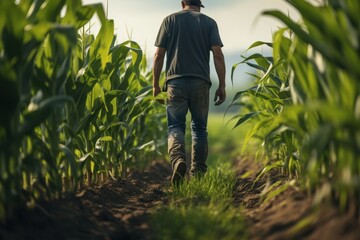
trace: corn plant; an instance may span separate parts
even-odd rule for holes
[[[359,183],[360,167],[359,163],[360,135],[359,115],[360,101],[359,69],[360,59],[359,49],[360,23],[359,15],[360,5],[357,1],[332,1],[320,6],[315,6],[305,1],[289,0],[288,2],[300,12],[302,19],[299,24],[279,11],[265,11],[265,15],[276,17],[284,23],[287,27],[276,32],[273,36],[273,43],[256,42],[252,47],[266,44],[272,48],[272,57],[267,57],[257,54],[247,57],[243,62],[260,71],[256,86],[248,90],[239,92],[235,98],[233,103],[240,103],[252,111],[240,116],[237,126],[250,119],[254,122],[253,128],[249,130],[248,138],[256,136],[261,139],[264,152],[270,158],[265,171],[277,166],[292,176],[299,176],[307,189],[311,192],[327,189],[327,195],[337,202],[342,210],[351,206],[359,207],[360,195]]]
[[[77,190],[81,185],[98,183],[107,179],[124,176],[130,163],[136,161],[135,156],[150,158],[162,151],[164,140],[159,137],[165,135],[163,107],[151,98],[150,74],[144,71],[144,56],[138,44],[131,40],[117,45],[114,33],[114,22],[106,19],[102,4],[82,5],[81,0],[29,0],[17,1],[7,0],[0,3],[0,95],[2,115],[0,126],[0,215],[1,221],[14,213],[19,206],[31,205],[40,198],[50,200],[63,197],[64,193]],[[86,27],[95,12],[100,19],[101,27],[97,36],[92,35]],[[148,154],[142,156],[141,151]]]

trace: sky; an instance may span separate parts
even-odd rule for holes
[[[287,13],[296,18],[299,16],[293,8],[282,0],[203,0],[204,8],[200,9],[203,13],[213,18],[217,21],[219,29],[224,45],[223,51],[226,52],[243,51],[254,42],[258,40],[266,41],[270,41],[272,32],[276,30],[282,24],[272,18],[265,16],[261,16],[261,11],[272,9],[279,9]],[[152,54],[154,52],[153,47],[157,33],[163,18],[172,13],[181,10],[181,0],[157,0],[153,1],[149,0],[108,0],[108,18],[113,19],[115,26],[115,31],[120,42],[128,39],[130,34],[132,39],[140,44],[147,52]],[[99,3],[103,3],[106,11],[107,5],[107,0],[83,0],[83,4]]]
[[[261,11],[273,9],[278,9],[295,19],[299,18],[297,12],[288,4],[283,0],[201,0],[206,7],[201,9],[201,12],[215,19],[218,25],[220,34],[224,45],[223,50],[227,67],[228,74],[227,81],[230,81],[229,77],[232,65],[242,60],[240,56],[246,54],[245,50],[255,41],[271,41],[272,34],[277,28],[281,26],[281,23],[272,18],[265,16],[261,16]],[[83,4],[99,3],[100,2],[104,4],[104,10],[108,9],[108,18],[114,20],[115,32],[119,43],[127,40],[130,38],[138,43],[142,48],[150,59],[151,59],[155,51],[154,42],[163,19],[172,13],[181,10],[181,0],[95,0],[83,0]],[[94,34],[98,31],[97,20],[94,20],[95,25],[92,29]],[[240,78],[244,77],[241,74]]]

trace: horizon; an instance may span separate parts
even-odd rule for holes
[[[283,25],[278,21],[269,17],[261,16],[260,13],[265,10],[276,9],[286,12],[295,18],[299,17],[295,10],[288,4],[281,0],[260,0],[256,1],[248,0],[224,0],[220,2],[215,0],[202,1],[206,8],[201,8],[201,12],[213,18],[218,24],[220,35],[224,44],[223,50],[225,58],[227,73],[226,81],[227,85],[231,86],[231,72],[232,66],[242,60],[241,56],[245,54],[248,55],[253,51],[246,52],[246,49],[253,43],[257,41],[272,42],[272,32]],[[130,39],[138,43],[147,57],[150,65],[155,51],[154,42],[163,19],[167,16],[173,13],[181,10],[181,1],[158,0],[154,2],[127,1],[123,0],[83,0],[84,4],[102,3],[105,11],[108,15],[108,19],[114,19],[115,34],[119,43]],[[234,86],[243,88],[247,85],[249,76],[246,74],[245,67],[241,66],[235,71],[234,82]],[[96,35],[99,29],[99,22],[96,18],[92,29]],[[211,78],[216,79],[214,67],[211,59],[210,65],[211,71]],[[261,51],[267,53],[270,49],[261,47],[256,49],[257,52]],[[214,83],[218,83],[215,79]]]

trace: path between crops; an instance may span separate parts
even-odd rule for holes
[[[168,164],[156,162],[149,166],[145,171],[131,173],[125,180],[115,181],[109,181],[98,187],[85,189],[76,195],[60,201],[41,204],[32,211],[24,211],[18,221],[10,223],[7,227],[0,227],[0,239],[124,239],[157,239],[152,234],[149,221],[151,214],[159,208],[165,206],[167,202],[165,191],[171,171]],[[239,207],[239,211],[243,211],[249,226],[250,239],[360,239],[360,223],[347,215],[339,215],[332,207],[327,207],[321,210],[319,217],[315,217],[312,213],[312,200],[303,193],[294,189],[290,188],[280,195],[265,204],[260,205],[260,194],[266,182],[259,182],[252,187],[255,178],[260,169],[252,160],[242,160],[235,164],[238,178],[234,193],[234,204]],[[307,224],[303,231],[295,235],[291,232],[301,219],[305,219],[312,224]],[[281,179],[281,175],[273,174],[269,179],[273,181]]]
[[[16,223],[10,223],[6,230],[0,228],[0,239],[37,239],[35,240],[44,239],[58,240],[72,239],[152,239],[151,232],[149,228],[149,217],[151,213],[166,203],[165,185],[169,180],[171,170],[167,163],[153,163],[144,172],[135,172],[127,176],[126,180],[113,181],[109,181],[102,185],[94,188],[87,188],[78,193],[77,195],[66,199],[54,202],[42,204],[33,211],[24,213]]]

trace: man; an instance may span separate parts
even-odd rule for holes
[[[199,12],[203,6],[200,0],[182,0],[182,11],[174,13],[165,18],[161,26],[155,43],[156,49],[153,66],[153,96],[156,97],[161,91],[159,80],[166,54],[166,82],[164,88],[167,92],[167,103],[166,103],[168,127],[168,151],[173,171],[171,179],[173,186],[179,185],[183,180],[185,176],[187,168],[185,160],[185,139],[186,117],[188,109],[191,114],[192,150],[190,176],[201,176],[206,172],[207,168],[206,162],[208,153],[207,128],[207,124],[209,105],[209,89],[211,85],[209,63],[210,51],[212,51],[214,60],[215,67],[219,80],[219,85],[215,95],[215,105],[219,105],[224,102],[226,97],[225,86],[225,63],[223,54],[221,48],[223,45],[221,40],[216,22],[211,18]]]

